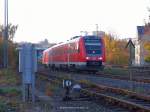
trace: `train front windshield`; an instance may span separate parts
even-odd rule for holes
[[[87,54],[87,56],[100,56],[102,52],[102,48],[101,50],[102,46],[102,44],[100,43],[102,43],[100,38],[94,36],[92,37],[88,37],[84,38],[86,52]]]

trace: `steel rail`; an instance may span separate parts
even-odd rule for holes
[[[112,92],[118,94],[127,95],[130,99],[134,98],[132,99],[137,99],[145,101],[143,102],[147,101],[145,102],[150,102],[150,96],[138,94],[138,93],[133,92],[123,89],[111,87],[102,85],[98,85],[91,83],[89,84],[83,84],[87,87],[86,89],[82,89],[82,93],[87,94],[91,97],[93,98],[91,99],[97,98],[95,99],[103,98],[103,100],[114,105],[115,105],[119,106],[123,108],[127,108],[129,110],[136,112],[150,112],[150,108],[145,106],[143,106],[140,104],[138,104],[134,102],[122,99],[120,99],[110,95],[103,94],[101,90],[105,91],[106,92]],[[60,80],[61,78],[61,81],[63,77],[52,76],[52,78],[51,80],[50,79],[49,77],[48,80],[51,81],[54,81],[52,80],[54,77],[54,79],[56,78]],[[96,89],[101,91],[92,91],[92,89],[95,89],[93,88],[98,88]],[[44,72],[41,73],[46,75],[46,73],[42,73]],[[91,90],[89,90],[87,89],[91,88]],[[78,82],[80,81],[76,81],[74,82]]]
[[[82,91],[83,93],[95,98],[97,99],[95,100],[101,100],[102,99],[106,101],[107,102],[111,103],[111,104],[119,106],[125,108],[129,109],[130,111],[139,112],[150,112],[150,108],[148,108],[139,104],[136,104],[136,103],[121,99],[111,96],[100,93],[99,93],[85,89],[82,89]]]

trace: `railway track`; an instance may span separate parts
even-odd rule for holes
[[[150,67],[146,66],[148,67],[107,67],[105,68],[109,71],[107,72],[115,71],[115,72],[111,74],[112,73],[106,73],[103,71],[101,71],[95,74],[98,76],[111,78],[123,80],[130,80],[143,83],[150,83]],[[120,73],[119,75],[117,72],[117,71]]]
[[[128,81],[129,80],[141,83],[150,83],[150,75],[147,79],[139,76],[133,76],[135,75],[129,76],[128,77],[126,76],[127,77],[124,76],[115,75],[100,73],[96,73],[96,76],[108,78],[118,79],[123,80],[127,80]]]
[[[63,73],[69,73],[78,75],[79,74],[80,75],[82,73],[82,75],[89,76],[101,77],[108,78],[116,79],[130,81],[134,81],[140,83],[150,83],[150,75],[143,75],[145,74],[136,75],[132,73],[131,75],[118,75],[112,74],[114,75],[102,72],[98,72],[93,74],[94,73],[83,72],[77,73],[78,72],[68,71],[60,71]],[[54,71],[52,72],[56,72],[58,71]],[[48,69],[47,71],[49,71]]]
[[[91,73],[90,74],[86,72],[82,72],[82,75],[86,75],[91,76],[92,75],[93,76],[100,77],[109,78],[123,80],[129,81],[133,81],[141,83],[150,83],[150,75],[146,75],[146,77],[144,77],[144,74],[138,75],[134,75],[133,73],[130,75],[118,75],[112,74],[114,75],[106,73],[105,73],[101,71],[96,73],[95,74]]]
[[[102,100],[102,99],[107,102],[113,105],[117,105],[123,107],[123,108],[127,108],[131,111],[136,112],[150,112],[150,96],[147,96],[135,93],[135,92],[128,91],[123,89],[116,88],[100,85],[92,84],[92,86],[90,87],[85,87],[87,88],[82,90],[83,94],[93,97],[98,101],[98,100]]]
[[[41,70],[47,72],[50,74],[52,74],[58,76],[64,76],[64,77],[68,76],[76,80],[87,80],[91,82],[93,82],[97,84],[101,84],[103,85],[110,86],[118,88],[121,88],[136,92],[148,95],[150,95],[150,83],[144,83],[142,80],[141,82],[132,80],[124,79],[117,78],[112,75],[102,74],[99,75],[95,74],[90,74],[86,72],[80,73],[73,72],[59,71],[51,71],[47,69],[45,70]]]
[[[148,103],[143,100],[138,100],[129,96],[128,97],[122,96],[119,94],[119,95],[113,92],[114,93],[106,92],[99,92],[99,91],[94,89],[94,90],[89,89],[87,90],[88,89],[83,89],[82,92],[87,95],[93,98],[97,101],[102,100],[113,105],[122,107],[128,109],[129,111],[138,112],[150,112],[150,105],[148,101]]]
[[[58,112],[63,111],[63,112],[69,112],[72,111],[75,112],[72,110],[71,109],[71,108],[74,109],[72,108],[76,109],[75,111],[82,112],[84,111],[89,112],[107,112],[105,111],[110,112],[129,112],[125,109],[119,108],[113,106],[113,108],[111,107],[110,109],[110,106],[106,106],[98,103],[92,102],[94,101],[88,100],[72,99],[71,101],[67,102],[61,102],[63,101],[59,100],[59,103],[56,103],[57,107],[56,105],[57,108],[56,108]],[[54,83],[52,82],[56,83],[56,80],[59,80],[61,83],[62,79],[62,78],[54,76],[47,76],[47,73],[41,72],[39,73],[43,75],[37,75],[43,78],[42,79],[46,80],[43,82],[50,82]],[[63,108],[66,109],[66,110],[61,110],[59,111],[60,108],[63,109]],[[57,98],[59,97],[57,95],[56,99],[58,100]],[[86,97],[85,99],[90,99]],[[57,93],[57,94],[61,94],[59,93],[61,92]],[[67,110],[67,109],[68,107],[68,111]],[[62,96],[61,97],[62,99]]]
[[[82,94],[83,94],[98,102],[103,100],[103,102],[108,103],[114,106],[116,106],[127,109],[130,111],[137,112],[150,112],[150,96],[143,95],[123,89],[122,89],[106,86],[94,84],[89,84],[81,83],[81,85],[85,88],[83,89],[82,90]],[[62,80],[62,77],[54,76],[50,76],[49,75],[49,80],[51,80],[56,78],[60,80]],[[51,77],[53,78],[51,79],[50,77]],[[80,82],[79,79],[78,82]]]

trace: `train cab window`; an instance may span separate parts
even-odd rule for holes
[[[95,45],[87,45],[85,46],[87,54],[101,54],[101,46]]]
[[[86,38],[85,40],[84,38],[86,52],[88,55],[101,55],[102,51],[102,46],[101,39],[97,38]]]

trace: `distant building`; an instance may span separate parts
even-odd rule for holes
[[[150,66],[150,62],[148,61],[150,58],[150,50],[148,50],[148,45],[150,48],[150,24],[146,24],[145,26],[139,26],[137,27],[138,33],[138,37],[136,41],[135,42],[135,61],[134,65],[139,66]]]
[[[52,45],[56,45],[56,43],[49,43],[47,39],[43,40],[45,41],[41,41],[35,45],[38,47],[43,48],[48,48],[54,46]]]
[[[150,23],[147,23],[144,28],[144,34],[146,35],[150,35]]]
[[[99,36],[100,37],[104,37],[105,33],[104,31],[93,31],[93,35]]]
[[[47,39],[43,40],[45,41],[41,41],[38,43],[33,43],[31,44],[35,45],[37,52],[38,63],[39,62],[41,62],[42,58],[42,54],[44,50],[48,48],[53,46],[54,45],[56,44],[54,43],[49,43]],[[24,43],[29,43],[27,42],[19,42],[21,43],[16,43],[18,44],[18,48],[22,46],[20,45],[26,44]]]
[[[41,41],[37,43],[31,43],[33,44],[38,48],[46,49],[53,46],[54,45],[56,45],[56,43],[49,43],[47,39],[43,40],[45,41]],[[19,46],[25,43],[29,43],[27,42],[21,42],[16,44],[18,44],[18,46]]]

